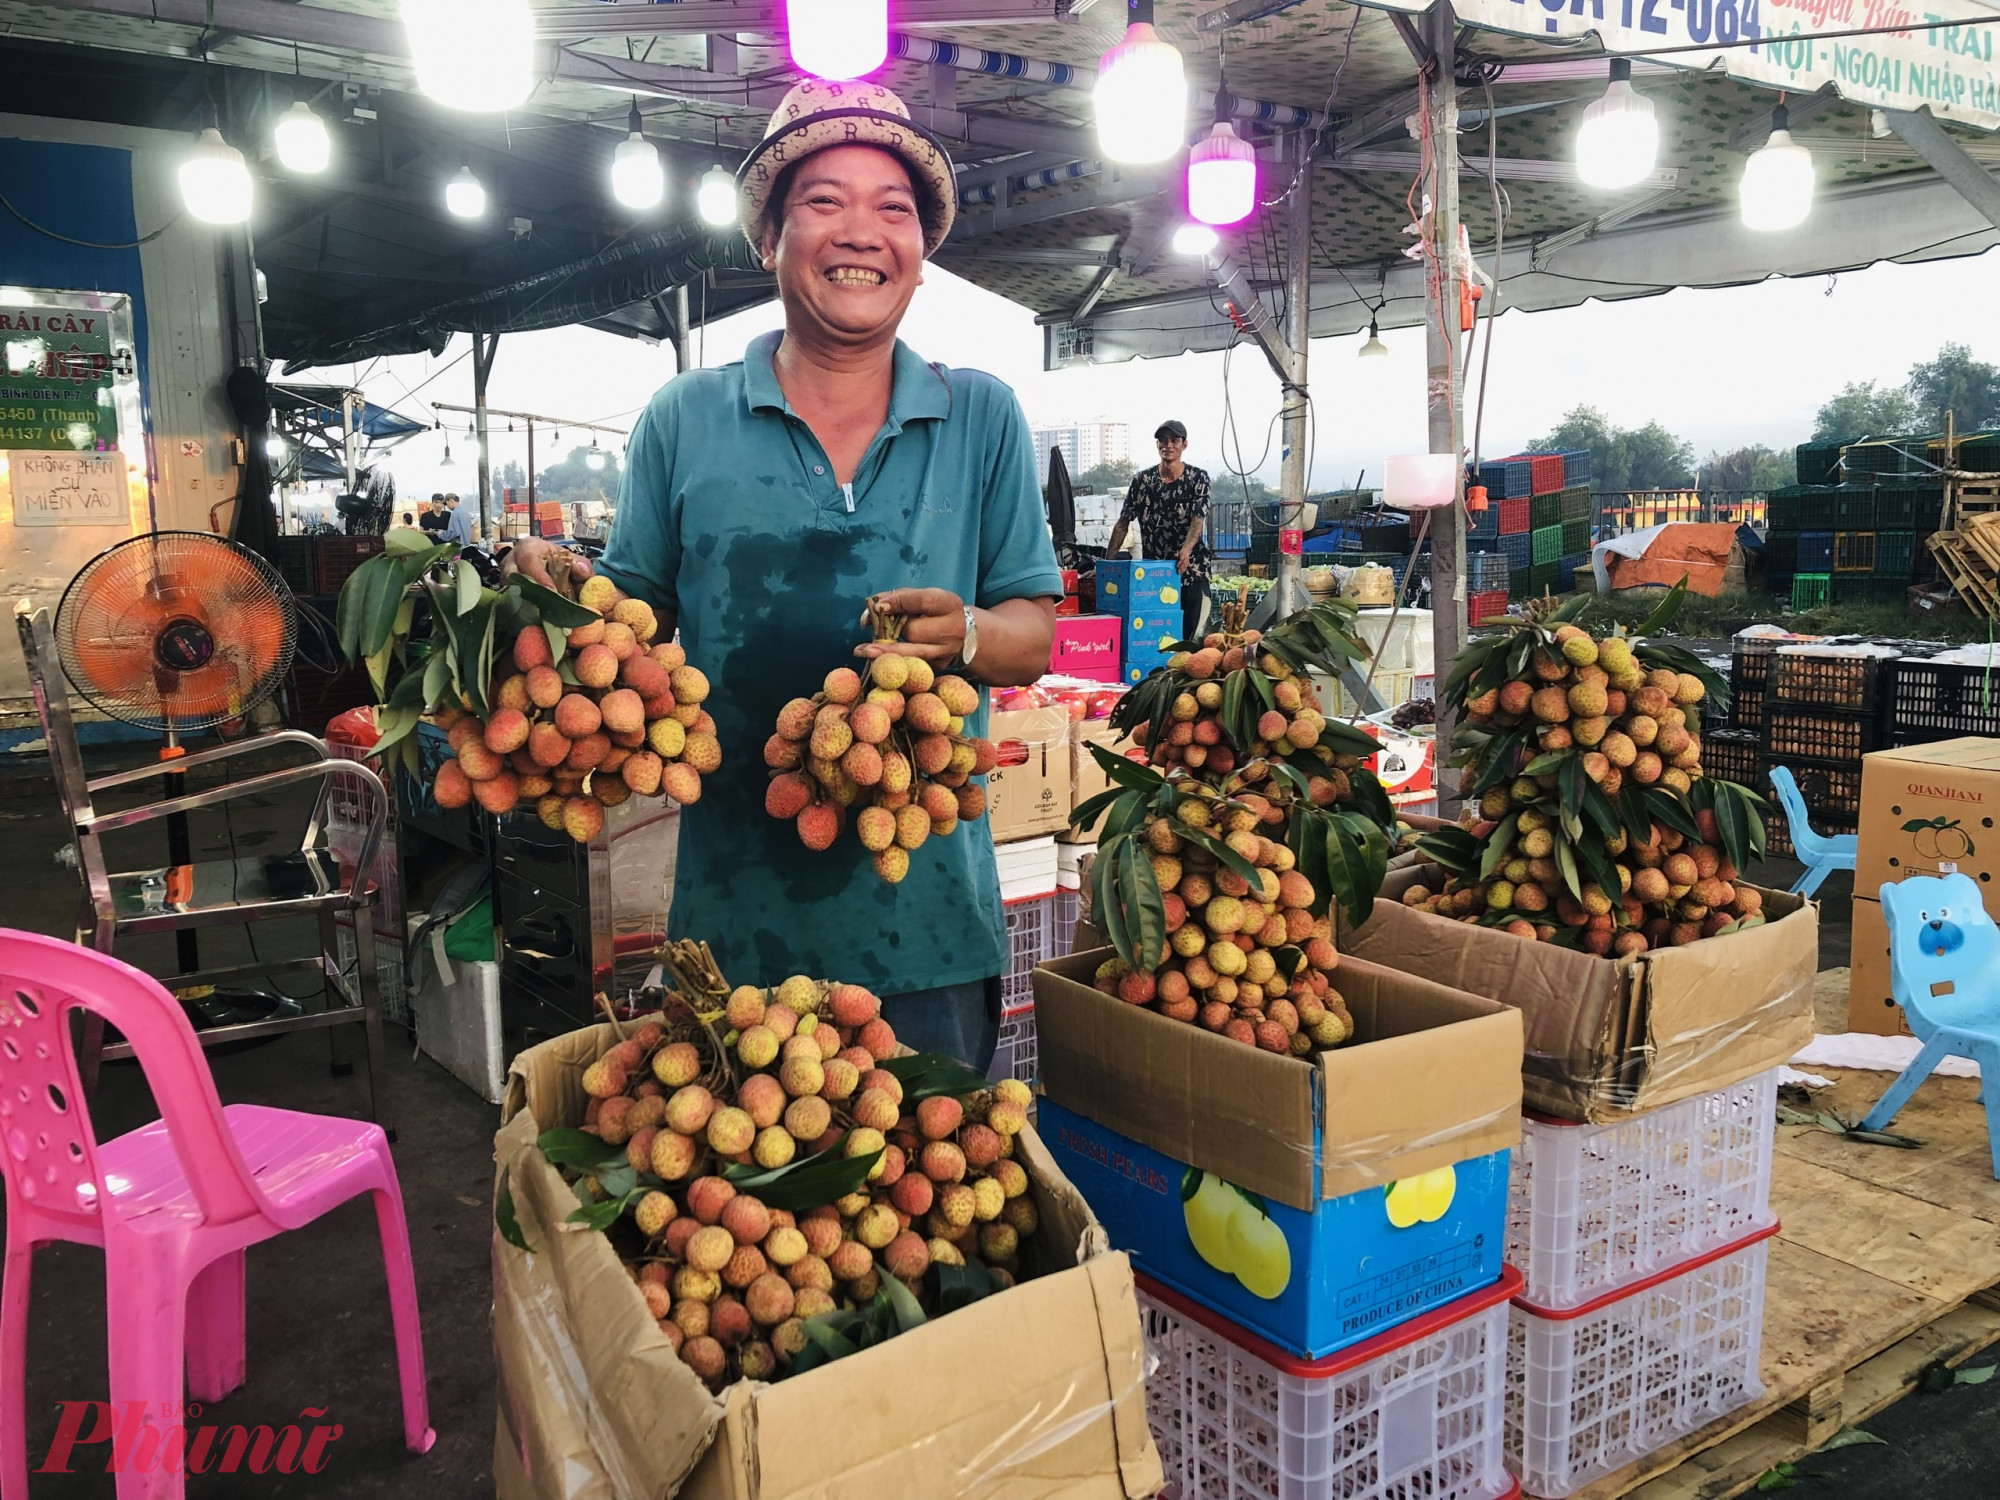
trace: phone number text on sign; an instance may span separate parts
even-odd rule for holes
[[[8,471],[16,526],[128,525],[131,517],[123,453],[106,454],[17,451],[8,454]]]

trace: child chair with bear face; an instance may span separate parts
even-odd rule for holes
[[[1880,894],[1890,940],[1892,990],[1923,1048],[1862,1123],[1866,1130],[1883,1130],[1941,1059],[1952,1054],[1980,1063],[1994,1173],[2000,1180],[2000,930],[1986,911],[1979,885],[1967,875],[1951,870],[1940,877],[1917,876],[1881,886]]]

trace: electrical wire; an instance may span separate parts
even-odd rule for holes
[[[179,223],[185,212],[177,212],[158,229],[131,242],[97,242],[69,236],[48,228],[29,217],[4,196],[0,194],[0,205],[13,217],[29,229],[56,241],[77,247],[98,250],[124,250],[140,248],[160,238]]]

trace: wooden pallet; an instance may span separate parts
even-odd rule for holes
[[[1977,1080],[1932,1077],[1892,1127],[1926,1143],[1918,1152],[1866,1146],[1809,1127],[1779,1127],[1771,1201],[1784,1226],[1770,1254],[1760,1400],[1586,1487],[1578,1500],[1722,1500],[1749,1491],[1761,1473],[1813,1451],[1845,1426],[1858,1425],[1915,1388],[1923,1372],[1938,1362],[1953,1366],[2000,1340],[2000,1183],[1993,1180]],[[1839,1080],[1837,1088],[1815,1094],[1815,1104],[1855,1118],[1889,1086],[1892,1074],[1819,1070]]]
[[[1941,570],[1970,608],[1991,618],[2000,617],[2000,581],[1982,556],[1962,539],[1962,533],[1955,531],[1940,531],[1929,537],[1927,543]]]

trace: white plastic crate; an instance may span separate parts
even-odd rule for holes
[[[383,1021],[408,1026],[412,1020],[405,976],[405,957],[403,945],[377,930],[373,936],[380,997],[380,1011]],[[336,928],[336,958],[345,981],[352,988],[356,982],[357,955],[351,919],[339,923]]]
[[[1054,926],[1052,958],[1066,956],[1073,951],[1075,930],[1080,914],[1080,891],[1074,888],[1059,887],[1054,900],[1053,920]]]
[[[1030,1009],[1004,1018],[1001,1023],[995,1053],[987,1075],[990,1081],[1013,1078],[1032,1085],[1037,1073],[1038,1051],[1034,1011]]]
[[[1054,912],[1057,896],[1044,896],[1007,903],[1005,909],[1010,961],[1002,980],[1002,1015],[1011,1016],[1033,1009],[1032,973],[1037,966],[1055,956],[1054,937]]]
[[[1573,1308],[1744,1236],[1772,1222],[1769,1206],[1778,1072],[1774,1069],[1720,1090],[1609,1124],[1594,1126],[1527,1116],[1512,1163],[1506,1259],[1524,1273],[1527,1301],[1549,1308]]]
[[[1288,1354],[1143,1276],[1136,1278],[1143,1329],[1157,1366],[1147,1382],[1148,1417],[1168,1483],[1165,1494],[1185,1500],[1498,1500],[1520,1493],[1503,1462],[1502,1425],[1507,1303],[1522,1283],[1511,1268],[1492,1287],[1440,1307],[1325,1359],[1308,1362]]]
[[[1527,1494],[1559,1500],[1593,1480],[1761,1396],[1759,1372],[1768,1250],[1775,1222],[1736,1242],[1577,1309],[1541,1309],[1518,1297],[1510,1314],[1506,1392],[1506,1454]]]

